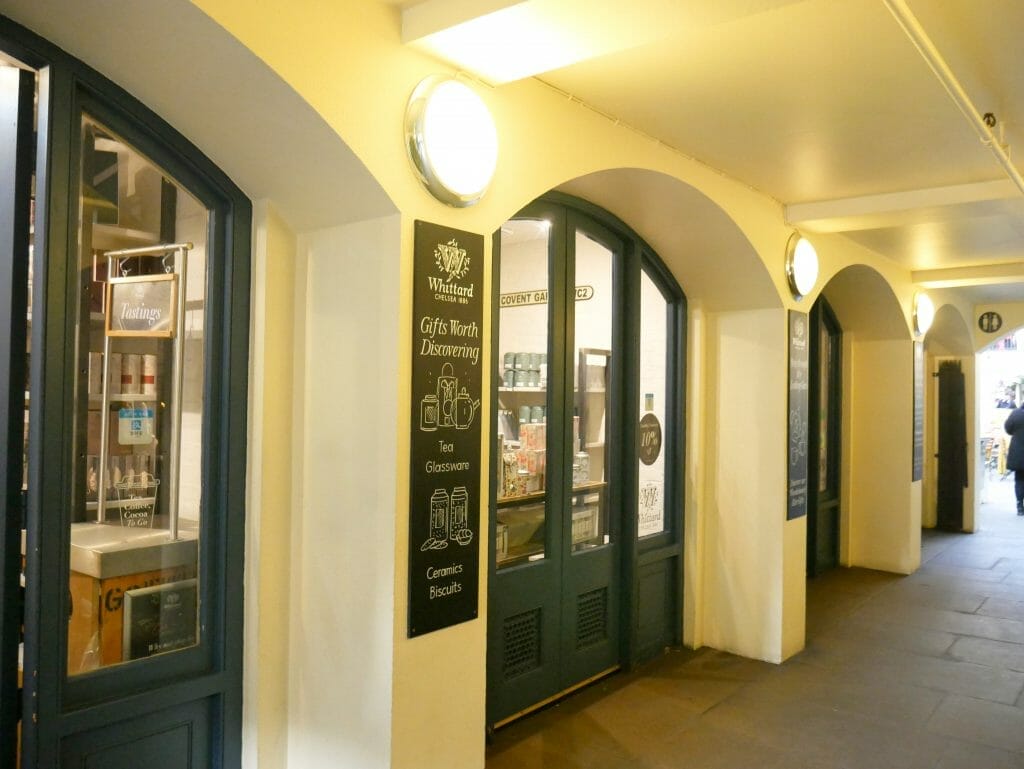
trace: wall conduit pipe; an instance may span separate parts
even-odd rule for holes
[[[925,31],[904,0],[883,0],[883,1],[935,74],[957,106],[972,125],[984,144],[990,148],[1010,179],[1024,194],[1024,179],[1013,164],[1007,151],[984,120],[943,58]]]

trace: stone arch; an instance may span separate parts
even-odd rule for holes
[[[913,345],[906,312],[889,282],[876,270],[865,265],[851,265],[834,274],[821,291],[832,307],[843,332],[843,386],[840,561],[844,564],[907,574],[915,570],[920,562],[920,537],[921,515],[920,495],[912,485],[913,400],[910,396],[913,373]]]
[[[683,287],[690,301],[711,311],[749,310],[782,307],[781,299],[764,263],[746,236],[726,211],[696,188],[673,176],[655,171],[637,168],[616,168],[591,173],[563,183],[557,189],[581,197],[605,208],[632,227],[654,250]]]
[[[934,321],[924,340],[927,354],[944,357],[973,355],[974,347],[971,332],[961,313],[953,305],[943,304],[937,309]]]
[[[876,270],[868,266],[855,264],[842,269],[833,276],[821,291],[832,307],[844,331],[854,333],[862,340],[894,340],[909,341],[911,336],[905,313],[899,300],[888,281]]]
[[[43,4],[27,0],[13,0],[4,3],[4,14],[106,75],[166,120],[201,149],[253,200],[269,199],[295,233],[390,215],[398,210],[379,183],[328,123],[271,68],[191,2],[137,3],[127,0],[55,0]]]

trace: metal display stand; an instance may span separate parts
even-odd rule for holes
[[[158,257],[164,260],[165,272],[175,275],[177,287],[174,297],[176,308],[174,326],[167,335],[173,339],[173,365],[171,403],[171,434],[169,456],[168,506],[169,534],[172,541],[179,539],[178,518],[183,376],[185,307],[187,276],[187,257],[194,244],[188,242],[109,251],[105,252],[108,283],[118,273],[122,260],[143,257]],[[105,310],[107,317],[104,333],[100,450],[99,466],[97,470],[97,523],[104,523],[107,503],[106,478],[109,457],[109,409],[111,401],[109,370],[111,351],[110,314],[113,308],[108,300]],[[166,259],[173,255],[173,265],[168,269]],[[154,517],[156,512],[155,484],[154,486]]]

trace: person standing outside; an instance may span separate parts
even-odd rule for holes
[[[1017,515],[1024,516],[1024,406],[1014,409],[1005,421],[1004,429],[1011,437],[1006,459],[1006,468],[1015,472],[1015,491]]]

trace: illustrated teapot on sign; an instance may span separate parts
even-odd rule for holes
[[[464,430],[469,428],[473,421],[476,413],[480,405],[480,400],[472,401],[467,390],[464,386],[455,400],[453,412],[454,423],[455,429]]]

